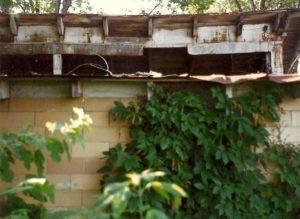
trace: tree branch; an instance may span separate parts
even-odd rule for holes
[[[236,6],[237,7],[239,12],[242,12],[243,10],[240,2],[238,1],[240,0],[234,0],[234,2]]]
[[[260,3],[260,10],[266,10],[266,0],[261,0]]]
[[[256,7],[254,1],[255,0],[249,0],[251,10],[254,11],[256,11]]]

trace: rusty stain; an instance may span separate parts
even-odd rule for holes
[[[47,36],[40,34],[35,33],[35,34],[25,37],[27,38],[29,42],[46,42],[47,40]]]
[[[14,36],[12,35],[0,35],[0,42],[7,43],[14,42]]]

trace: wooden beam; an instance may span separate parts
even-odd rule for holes
[[[83,97],[83,83],[81,81],[77,80],[75,81],[73,81],[72,84],[72,97],[74,98],[78,98]]]
[[[281,28],[285,28],[286,27],[286,23],[288,23],[287,14],[286,12],[280,12],[276,14],[276,17],[273,23],[272,28],[272,32],[277,33],[278,33]],[[286,22],[284,21],[286,18]]]
[[[18,33],[18,28],[14,15],[10,15],[9,18],[9,23],[11,32],[15,37]]]
[[[139,43],[139,44],[110,43],[109,44],[89,43],[0,43],[0,54],[11,55],[17,54],[20,55],[50,54],[71,54],[90,55],[99,54],[108,56],[112,55],[127,56],[143,56],[143,44]]]
[[[148,21],[148,37],[150,37],[150,39],[153,35],[153,19],[151,16]]]
[[[53,74],[56,75],[62,75],[62,55],[60,54],[54,54],[53,57]]]
[[[2,80],[0,80],[0,100],[8,99],[10,96],[9,88],[9,84],[8,81]]]
[[[192,36],[194,39],[197,39],[198,35],[198,17],[194,17],[193,19],[193,23]]]
[[[238,21],[236,27],[236,36],[238,36],[242,35],[242,32],[244,23],[244,19],[243,15],[240,15],[238,19]]]
[[[109,24],[108,17],[104,17],[103,20],[103,25],[104,37],[108,37],[109,35]]]
[[[154,82],[151,81],[147,82],[147,100],[150,100],[152,98],[153,94],[153,83]]]
[[[58,32],[60,36],[64,36],[64,26],[63,19],[60,15],[58,18],[57,16],[57,24]]]

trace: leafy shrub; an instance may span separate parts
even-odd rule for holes
[[[57,214],[52,214],[51,218],[61,218],[63,214],[66,217],[80,216],[84,218],[115,219],[125,218],[156,219],[168,219],[167,213],[175,215],[181,202],[182,197],[186,197],[185,191],[180,187],[175,184],[166,182],[162,182],[156,179],[156,178],[165,176],[164,172],[159,171],[153,172],[149,170],[146,170],[139,174],[135,173],[126,174],[126,180],[123,182],[116,182],[105,185],[103,193],[99,195],[98,199],[94,205],[89,208],[79,210],[62,212],[58,211]],[[169,212],[161,205],[162,202],[169,207]]]
[[[129,171],[140,171],[148,168],[166,171],[169,180],[183,187],[189,195],[189,199],[182,203],[181,210],[185,218],[191,217],[200,218],[295,218],[299,210],[299,151],[291,149],[293,158],[291,162],[284,151],[284,146],[270,144],[269,137],[264,121],[278,122],[279,118],[277,105],[281,100],[280,95],[271,88],[261,89],[257,88],[230,99],[222,89],[214,88],[206,95],[187,94],[180,92],[166,92],[159,88],[155,89],[152,99],[141,106],[137,106],[133,103],[126,107],[118,102],[112,112],[115,119],[133,121],[129,131],[133,141],[123,147],[119,145],[106,152],[107,161],[105,166],[100,170],[104,175],[103,183],[123,179],[123,174]],[[280,167],[275,170],[280,176],[280,181],[276,186],[266,178],[260,164],[266,164],[271,160],[277,163]],[[266,153],[258,153],[257,149],[266,147]]]
[[[88,115],[84,114],[83,110],[78,108],[74,108],[74,112],[79,117],[75,120],[71,119],[69,123],[61,124],[48,122],[46,126],[50,132],[49,136],[45,137],[39,134],[32,132],[30,127],[24,128],[19,134],[7,133],[0,134],[0,180],[11,184],[16,177],[12,167],[17,161],[21,161],[26,169],[29,170],[33,167],[36,167],[36,171],[30,171],[30,174],[26,174],[24,182],[0,192],[1,198],[3,198],[5,202],[5,206],[0,207],[0,216],[18,217],[25,218],[44,218],[46,210],[44,204],[49,201],[54,202],[54,186],[45,180],[44,175],[44,170],[45,156],[43,150],[50,154],[50,158],[57,163],[61,161],[63,155],[66,154],[70,160],[69,145],[78,142],[83,142],[82,130],[89,127],[92,121]],[[24,197],[30,197],[32,201],[29,203],[25,201]],[[54,137],[57,133],[61,134],[62,138]]]

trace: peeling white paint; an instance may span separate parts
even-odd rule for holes
[[[193,42],[193,38],[191,36],[191,29],[187,28],[184,28],[180,29],[171,30],[163,29],[154,29],[153,34],[152,40],[145,45],[149,47],[152,45],[152,46],[157,45],[174,45],[178,44],[182,45],[186,44],[191,43]]]
[[[197,42],[202,43],[217,42],[234,41],[235,39],[235,26],[229,25],[231,26],[213,26],[207,27],[209,26],[202,27],[198,27],[197,30]]]
[[[218,54],[230,54],[245,53],[264,52],[268,52],[272,51],[274,46],[274,42],[221,42],[219,43],[205,43],[190,45],[188,45],[188,54],[193,55]]]
[[[237,41],[244,42],[250,42],[265,41],[269,39],[271,34],[271,29],[269,24],[246,24],[248,25],[243,25],[242,30],[242,34],[237,39]]]
[[[66,27],[65,31],[65,35],[64,42],[69,43],[101,43],[103,42],[103,38],[101,33],[100,28],[90,28],[72,27]]]
[[[59,38],[57,28],[53,26],[19,26],[17,38],[18,43],[19,42],[54,42],[58,41]]]

